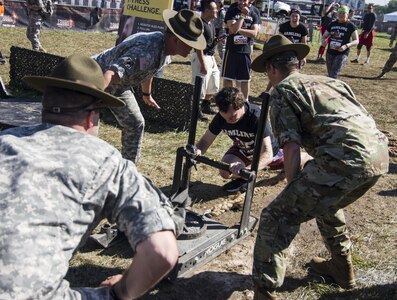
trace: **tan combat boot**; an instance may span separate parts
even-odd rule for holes
[[[275,292],[272,292],[264,290],[260,290],[257,288],[255,288],[254,291],[254,296],[253,300],[278,300],[278,298]]]
[[[356,287],[351,254],[350,253],[346,255],[340,255],[332,254],[332,258],[329,260],[324,259],[319,257],[315,257],[311,260],[310,264],[313,270],[317,273],[323,275],[327,275],[333,278],[336,283],[341,287],[345,289],[351,289]]]
[[[47,52],[40,44],[39,48],[39,52],[47,53],[45,52]]]

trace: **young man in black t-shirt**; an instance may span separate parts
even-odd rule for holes
[[[216,46],[218,41],[215,33],[214,20],[216,19],[218,11],[215,0],[201,0],[201,17],[204,27],[203,33],[206,41],[206,48],[203,50],[196,50],[192,55],[191,65],[192,67],[192,83],[194,84],[197,75],[203,77],[203,81],[201,89],[200,98],[202,100],[199,114],[199,118],[202,120],[208,119],[202,114],[215,114],[210,105],[212,97],[219,91],[220,83],[220,74],[214,55]]]
[[[374,44],[375,30],[376,15],[374,12],[374,4],[369,3],[371,4],[368,4],[368,10],[366,14],[364,15],[362,27],[362,31],[359,37],[359,43],[357,47],[357,55],[356,59],[355,59],[350,62],[357,63],[358,63],[360,58],[361,53],[361,49],[365,44],[367,51],[367,56],[366,60],[364,64],[368,64],[370,60],[371,50]]]
[[[255,139],[259,125],[260,112],[260,108],[257,106],[245,101],[242,93],[237,88],[231,87],[225,87],[214,97],[219,110],[210,124],[208,129],[204,134],[196,145],[198,149],[197,154],[200,155],[204,154],[212,144],[218,135],[222,132],[226,133],[234,143],[227,152],[223,156],[222,161],[231,165],[229,171],[220,170],[220,174],[224,179],[233,179],[222,188],[229,192],[245,191],[247,185],[247,181],[238,175],[240,170],[251,166],[253,156]],[[279,152],[278,144],[272,133],[270,122],[268,120],[265,126],[265,131],[258,169],[263,169],[268,166],[275,169],[278,166],[282,166],[283,158],[282,152]]]
[[[348,20],[349,7],[342,5],[338,10],[338,19],[334,21],[329,24],[326,31],[322,37],[322,44],[325,48],[328,36],[330,36],[330,40],[328,44],[327,52],[326,57],[326,61],[328,76],[336,79],[339,75],[341,71],[345,64],[346,64],[350,49],[349,48],[358,44],[358,34],[355,25]]]
[[[251,4],[252,0],[238,0],[237,2],[232,4],[226,12],[225,21],[227,29],[229,34],[226,41],[226,51],[223,60],[221,73],[222,73],[224,87],[232,87],[235,80],[238,87],[239,86],[244,95],[246,100],[248,100],[250,85],[251,56],[253,41],[258,33],[259,25],[261,21],[258,9]]]

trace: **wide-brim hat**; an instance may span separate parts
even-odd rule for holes
[[[93,96],[97,99],[91,106],[100,108],[113,107],[121,107],[126,104],[116,97],[104,91],[105,85],[102,70],[96,61],[88,57],[78,54],[73,54],[62,61],[54,68],[49,76],[26,76],[22,79],[26,84],[35,89],[43,92],[48,88],[55,87],[74,91]],[[63,108],[70,111],[77,111],[85,107],[84,103],[79,103],[79,99],[71,99],[64,103],[53,103],[54,101],[50,99],[43,99],[43,109],[57,112],[61,112]]]
[[[271,37],[268,42],[264,45],[263,49],[263,53],[256,58],[252,63],[251,67],[253,71],[260,72],[265,72],[266,70],[265,64],[273,55],[288,51],[293,51],[296,53],[298,60],[302,60],[307,56],[310,51],[310,47],[308,45],[301,43],[292,43],[289,39],[282,35],[276,35]]]
[[[165,9],[163,12],[163,18],[166,25],[178,38],[186,44],[197,50],[201,50],[205,49],[207,45],[203,32],[204,25],[199,14],[191,10],[183,9],[178,12],[170,9]]]

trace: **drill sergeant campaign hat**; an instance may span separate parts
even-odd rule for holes
[[[302,43],[292,43],[289,39],[282,35],[276,35],[271,37],[268,42],[264,45],[263,49],[263,53],[256,58],[253,62],[251,66],[252,70],[259,72],[265,72],[266,68],[265,63],[273,56],[280,53],[284,52],[291,51],[295,52],[298,60],[303,60],[308,54],[311,48],[307,45]]]
[[[178,12],[170,9],[165,9],[163,12],[163,18],[169,30],[177,36],[181,41],[195,49],[201,50],[205,49],[207,45],[205,38],[203,34],[203,30],[204,26],[202,21],[200,15],[191,10],[183,9]]]
[[[43,92],[48,88],[60,88],[70,90],[92,96],[96,99],[90,103],[82,103],[80,99],[68,99],[67,102],[59,103],[58,99],[47,99],[51,97],[44,97],[42,103],[43,111],[54,113],[66,113],[79,111],[89,107],[92,108],[121,107],[125,105],[124,102],[108,93],[105,92],[105,85],[102,71],[99,65],[91,58],[78,54],[73,54],[65,59],[54,68],[49,76],[26,76],[22,79],[25,83],[33,88]]]

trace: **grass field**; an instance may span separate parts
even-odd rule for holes
[[[303,225],[300,233],[291,247],[286,282],[280,292],[281,299],[397,299],[397,221],[395,213],[397,209],[397,177],[396,157],[391,157],[390,170],[368,194],[345,210],[355,246],[353,255],[358,278],[359,288],[353,291],[344,291],[333,285],[323,284],[327,281],[308,279],[306,264],[314,254],[327,254],[314,222]],[[249,276],[252,264],[252,248],[254,241],[255,231],[251,237],[220,256],[197,272],[191,277],[171,283],[164,283],[144,298],[151,299],[252,299],[252,284]],[[392,136],[397,136],[397,90],[397,73],[395,67],[384,80],[367,80],[379,74],[390,53],[388,35],[379,33],[376,38],[371,64],[367,66],[348,64],[344,69],[340,78],[350,85],[360,101],[374,117],[380,129],[388,132]],[[138,167],[141,172],[152,179],[156,185],[167,191],[172,182],[176,148],[187,143],[187,132],[164,128],[161,132],[148,130],[145,134],[142,157]],[[68,276],[72,286],[95,286],[108,276],[119,272],[129,264],[132,254],[127,245],[123,244],[115,249],[102,250],[96,247],[88,246],[74,256],[71,262],[71,269]],[[116,35],[108,34],[43,30],[41,41],[49,53],[66,56],[76,52],[91,55],[98,53],[114,45]],[[197,200],[195,207],[198,211],[204,211],[230,200],[231,196],[223,193],[219,187],[225,183],[213,168],[205,166],[199,166],[197,171],[192,172],[191,189]],[[259,186],[264,187],[254,198],[252,214],[258,217],[262,208],[274,198],[285,186],[282,173],[267,171],[260,175]],[[29,43],[25,36],[24,29],[0,28],[1,43],[0,48],[9,58],[9,49],[12,45],[29,48]],[[190,82],[191,71],[188,58],[174,57],[173,62],[165,68],[165,77],[183,82]],[[303,72],[307,74],[326,74],[326,65],[311,63],[316,57],[319,44],[315,37],[308,59],[309,63],[304,67]],[[102,124],[99,136],[120,149],[120,131],[115,124]],[[230,145],[226,137],[220,136],[206,155],[218,160]],[[251,85],[251,94],[257,97],[267,85],[267,80],[263,74],[253,73]],[[233,224],[240,219],[238,211],[225,211],[218,219],[223,222]],[[0,65],[0,75],[7,85],[9,79],[9,64]],[[199,122],[197,136],[201,135],[207,127],[208,123]],[[350,58],[355,57],[355,49],[351,50]],[[255,50],[253,57],[259,55],[261,51]]]

